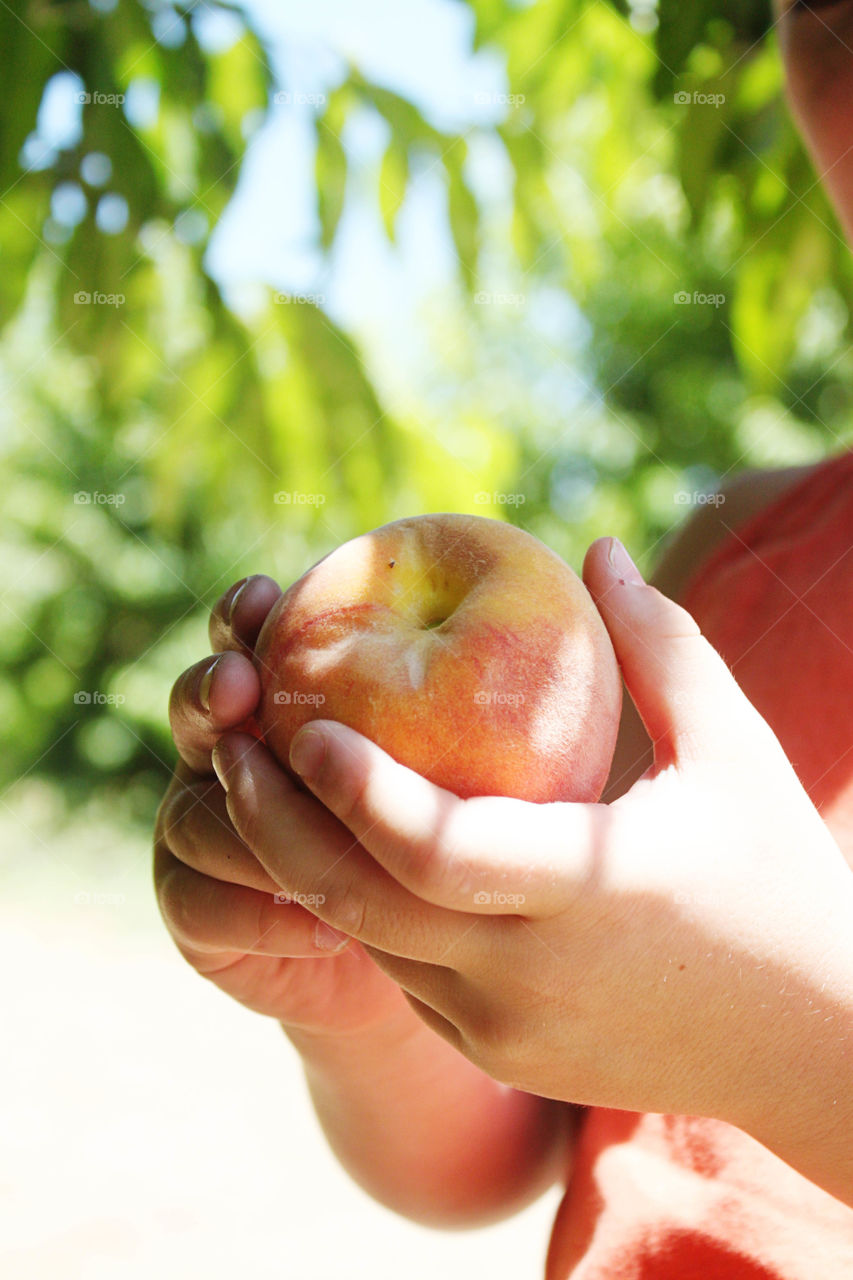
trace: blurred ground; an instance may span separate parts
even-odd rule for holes
[[[69,830],[67,840],[46,842],[26,805],[0,823],[2,905],[0,909],[0,967],[5,976],[4,1051],[0,1065],[0,1134],[5,1158],[0,1173],[0,1273],[8,1280],[181,1280],[193,1277],[217,1280],[255,1274],[310,1280],[368,1277],[372,1280],[427,1280],[485,1275],[536,1280],[542,1275],[549,1230],[560,1195],[558,1187],[522,1214],[492,1229],[444,1234],[413,1226],[375,1204],[350,1181],[328,1152],[309,1103],[297,1057],[275,1024],[244,1010],[191,972],[173,948],[160,922],[150,886],[147,845],[124,837],[107,864],[110,828]]]

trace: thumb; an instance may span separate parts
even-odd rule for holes
[[[656,588],[646,584],[621,543],[615,538],[600,538],[591,545],[584,560],[583,579],[596,604],[609,633],[629,693],[654,744],[656,766],[663,767],[670,763],[731,756],[733,745],[756,742],[756,735],[774,737],[766,723],[746,698],[722,658],[706,640],[690,614]]]

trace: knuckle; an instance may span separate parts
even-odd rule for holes
[[[200,830],[200,821],[204,816],[205,802],[198,789],[191,786],[182,786],[175,790],[168,803],[164,802],[163,825],[163,838],[170,851],[183,862],[192,863],[197,861],[201,845]]]
[[[186,880],[178,867],[169,871],[160,882],[158,890],[158,902],[162,916],[170,933],[186,943],[198,942],[197,931],[192,898],[187,892]]]
[[[474,852],[482,842],[482,819],[478,810],[468,801],[448,796],[438,809],[430,832],[418,845],[414,868],[415,888],[441,901],[461,903],[467,898],[469,902],[480,883]]]
[[[465,854],[468,844],[461,827],[461,817],[455,817],[461,810],[453,810],[447,822],[438,815],[434,828],[418,847],[415,876],[418,886],[438,899],[456,902],[472,891],[473,880],[470,859]]]
[[[334,777],[324,778],[324,782],[334,786],[341,798],[338,810],[338,817],[359,838],[372,824],[369,814],[369,770],[362,764],[354,778]]]
[[[253,852],[263,847],[263,818],[256,805],[250,802],[250,798],[244,795],[244,784],[242,779],[238,778],[231,783],[227,796],[227,810],[233,827],[244,844]]]
[[[164,841],[168,849],[176,856],[180,856],[180,850],[185,844],[188,813],[187,808],[187,787],[178,786],[167,795],[162,803],[159,818]]]

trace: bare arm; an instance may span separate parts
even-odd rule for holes
[[[360,1038],[357,1044],[313,1043],[290,1036],[302,1054],[315,1107],[332,1148],[357,1181],[380,1200],[408,1216],[441,1225],[470,1225],[504,1216],[525,1205],[561,1175],[569,1176],[572,1144],[582,1115],[581,1109],[523,1094],[491,1081],[419,1022],[408,1023],[387,1042],[384,1031],[373,1044]],[[679,600],[689,577],[728,535],[800,478],[809,467],[741,472],[720,487],[724,502],[699,506],[671,537],[652,576],[651,582],[672,599]],[[609,801],[624,793],[651,763],[651,743],[631,699],[626,696],[614,760],[604,799]]]
[[[521,1093],[489,1079],[412,1015],[367,1036],[342,1038],[306,1036],[284,1028],[303,1057],[307,1079],[318,1117],[332,1148],[354,1179],[377,1199],[406,1216],[437,1226],[475,1225],[509,1215],[533,1199],[560,1176],[569,1177],[572,1145],[583,1113],[579,1108]],[[651,582],[677,600],[688,577],[728,533],[797,479],[806,468],[742,473],[724,485],[725,503],[701,506],[680,526],[666,547]],[[630,697],[625,697],[618,743],[604,800],[611,800],[626,791],[651,763],[651,744]]]
[[[284,1028],[301,1055],[315,1110],[334,1153],[356,1182],[387,1207],[422,1224],[446,1229],[481,1226],[505,1218],[530,1203],[566,1173],[579,1109],[510,1088],[491,1079],[413,1015],[411,1019],[368,1035],[334,1040],[301,1035]]]
[[[570,1172],[571,1152],[582,1109],[516,1090],[492,1080],[424,1024],[356,944],[340,955],[317,960],[312,920],[297,907],[270,913],[269,894],[276,888],[235,834],[225,811],[224,796],[210,772],[210,749],[219,733],[242,722],[257,695],[254,670],[239,654],[250,647],[275,592],[268,580],[257,582],[242,596],[235,623],[242,628],[242,645],[216,609],[212,631],[215,650],[237,650],[216,672],[208,695],[213,714],[199,705],[199,680],[190,672],[179,682],[172,705],[176,739],[190,773],[176,777],[161,815],[157,878],[164,915],[186,958],[231,995],[259,1011],[277,1017],[302,1057],[314,1106],[331,1147],[355,1181],[388,1207],[424,1224],[447,1227],[484,1225],[517,1211]],[[703,507],[677,531],[652,580],[675,599],[686,576],[727,532],[724,522],[739,522],[748,514],[743,502],[764,505],[781,473],[762,473],[754,482],[733,481],[724,508]],[[623,793],[650,763],[649,739],[628,697],[605,800]],[[261,931],[267,954],[258,954],[258,921],[271,921]],[[305,839],[330,838],[313,828]]]
[[[290,1036],[302,1054],[315,1108],[331,1145],[350,1174],[375,1197],[405,1215],[435,1225],[473,1225],[505,1216],[525,1205],[561,1175],[570,1174],[571,1147],[583,1112],[578,1108],[520,1093],[489,1079],[418,1021],[407,1020],[402,1027],[350,1043]],[[674,532],[651,578],[652,583],[672,599],[679,600],[688,579],[726,536],[798,480],[810,467],[741,472],[720,487],[724,502],[702,505]],[[652,762],[651,743],[631,699],[626,695],[616,752],[604,799],[609,801],[624,793]]]

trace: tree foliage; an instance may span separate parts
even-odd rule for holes
[[[768,5],[751,0],[660,2],[656,27],[648,9],[582,0],[458,0],[470,15],[473,47],[500,55],[507,73],[496,121],[448,132],[406,97],[349,65],[315,112],[316,246],[330,261],[362,158],[344,140],[355,111],[381,119],[388,139],[371,179],[381,226],[394,244],[407,200],[427,171],[441,174],[459,283],[422,320],[430,357],[405,409],[394,408],[380,358],[363,335],[344,332],[320,302],[288,302],[270,289],[250,310],[229,308],[206,263],[208,240],[234,192],[246,148],[274,105],[270,53],[245,11],[225,5],[34,0],[18,9],[0,5],[0,44],[5,90],[0,126],[0,350],[7,502],[0,708],[8,731],[6,782],[34,772],[55,778],[76,798],[99,788],[147,816],[170,761],[164,695],[179,668],[204,653],[204,612],[228,583],[245,572],[269,570],[286,580],[345,537],[416,510],[463,509],[518,519],[577,564],[590,538],[612,530],[649,558],[694,496],[732,468],[818,458],[846,434],[849,417],[851,271],[841,235],[788,117]],[[39,120],[48,94],[72,76],[80,119],[62,145],[46,145]],[[511,175],[508,203],[481,190],[472,156],[488,143]],[[218,15],[233,23],[229,41],[207,40],[205,24]]]

